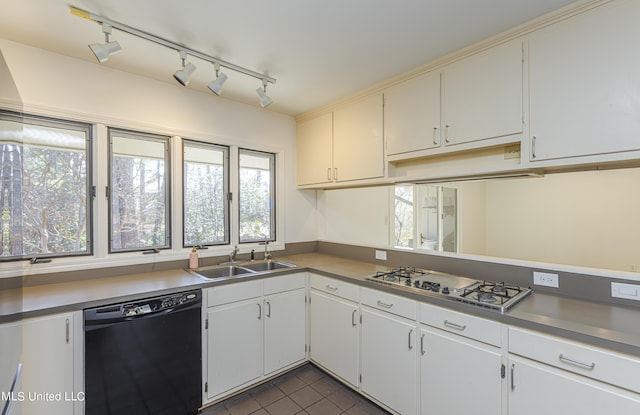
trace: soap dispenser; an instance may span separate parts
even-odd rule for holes
[[[194,245],[191,252],[189,255],[189,268],[191,269],[195,269],[199,267],[199,264],[198,253],[195,246]]]

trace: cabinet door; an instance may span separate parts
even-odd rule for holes
[[[509,415],[569,414],[594,415],[610,414],[640,414],[640,398],[635,394],[595,381],[525,359],[513,357],[509,360],[510,376]]]
[[[498,415],[502,413],[502,399],[501,354],[499,349],[458,336],[433,329],[421,329],[419,345],[421,358],[420,367],[421,376],[420,380],[421,414],[425,415],[450,413],[459,414]],[[459,399],[463,390],[464,399]]]
[[[359,363],[358,354],[359,318],[357,305],[330,295],[312,291],[310,307],[310,342],[312,346],[310,352],[310,359],[317,363],[353,386],[358,387]]]
[[[24,320],[22,327],[23,337],[21,390],[24,394],[24,399],[20,404],[22,415],[49,414],[69,415],[74,413],[74,367],[73,314],[69,313],[40,318]]]
[[[446,67],[443,74],[443,130],[445,145],[452,145],[474,141],[522,133],[523,127],[523,54],[521,41],[514,41],[492,48],[454,63]]]
[[[268,375],[295,363],[303,361],[306,356],[305,344],[306,324],[306,312],[305,289],[276,294],[265,298],[263,303],[264,315],[264,374]]]
[[[334,179],[338,182],[380,177],[384,176],[383,153],[383,108],[382,93],[366,98],[352,105],[334,111],[334,137],[333,141],[334,149]]]
[[[263,309],[259,300],[250,300],[212,308],[207,312],[208,326],[207,336],[208,344],[208,358],[207,377],[208,386],[207,397],[212,398],[253,380],[261,377],[262,327]]]
[[[616,1],[534,33],[529,43],[530,65],[530,100],[532,149],[531,160],[541,160],[608,153],[640,149],[640,103],[638,96],[640,89],[640,54],[634,52],[640,49],[640,28],[637,23],[637,17],[640,13],[640,1]]]
[[[361,389],[370,396],[401,414],[415,414],[417,409],[417,375],[416,346],[418,339],[415,324],[401,318],[363,308],[362,313],[361,339],[362,367]]]
[[[440,72],[435,71],[425,74],[390,88],[384,92],[384,125],[387,155],[399,154],[436,147],[440,145]]]
[[[325,183],[332,181],[333,153],[333,116],[331,112],[313,119],[299,123],[297,127],[297,185],[303,185]]]

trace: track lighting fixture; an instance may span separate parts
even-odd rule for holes
[[[118,42],[109,42],[109,35],[114,28],[179,52],[183,67],[174,73],[174,78],[184,86],[188,84],[192,73],[197,69],[193,63],[186,61],[188,55],[214,64],[216,79],[207,86],[216,95],[220,94],[224,83],[228,78],[226,74],[220,71],[221,67],[235,71],[261,80],[263,85],[256,90],[260,98],[260,103],[263,108],[271,104],[272,100],[266,95],[266,89],[267,83],[275,83],[276,79],[265,74],[259,73],[198,51],[170,41],[129,26],[69,5],[71,14],[102,24],[105,35],[105,44],[93,44],[89,46],[100,62],[105,62],[109,56],[122,50]]]
[[[94,43],[89,45],[89,47],[92,51],[100,63],[106,62],[111,55],[122,51],[120,44],[116,41],[109,41],[109,36],[111,33],[111,25],[104,23],[102,25],[102,30],[105,36],[105,43]]]
[[[211,91],[217,95],[220,95],[224,83],[228,78],[226,74],[220,71],[220,63],[214,63],[214,66],[216,74],[216,80],[211,82],[208,87]]]
[[[190,80],[191,74],[196,70],[196,66],[190,62],[186,63],[187,56],[185,51],[180,51],[180,57],[182,61],[182,69],[177,70],[173,76],[178,82],[184,86],[187,86]]]
[[[256,89],[257,94],[260,98],[260,104],[263,109],[272,103],[271,97],[270,99],[266,94],[267,80],[263,78],[262,82],[263,86]]]

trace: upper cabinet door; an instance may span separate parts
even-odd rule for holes
[[[365,98],[353,104],[339,109],[334,112],[334,140],[334,180],[339,182],[382,177],[384,173],[383,146],[383,101],[382,94],[377,94]]]
[[[392,87],[384,92],[384,124],[387,155],[394,155],[432,148],[440,145],[440,71],[435,71],[424,74]]]
[[[523,49],[521,40],[515,40],[492,48],[460,60],[444,68],[443,77],[443,137],[445,145],[452,145],[474,141],[523,133]]]
[[[328,113],[318,117],[298,124],[297,129],[297,181],[298,185],[306,185],[313,184],[328,183],[332,181],[333,154],[333,113]]]
[[[640,149],[640,31],[637,18],[640,14],[640,1],[629,0],[613,2],[534,33],[530,40],[530,66],[531,160],[542,160],[616,152]]]

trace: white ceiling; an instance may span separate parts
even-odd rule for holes
[[[0,37],[81,59],[98,63],[86,44],[104,41],[99,24],[70,14],[68,5],[74,6],[147,32],[201,52],[276,78],[277,83],[268,87],[267,92],[274,102],[268,109],[294,115],[322,106],[422,65],[434,59],[574,2],[574,0],[260,0],[15,0],[0,0]],[[102,65],[177,84],[171,76],[181,65],[177,52],[113,29],[112,39],[120,42],[124,50]],[[220,97],[210,94],[212,99],[231,99],[258,105],[255,90],[261,83],[255,79],[226,69],[229,78]],[[190,59],[198,68],[188,87],[208,93],[206,85],[215,77],[212,64],[196,59]]]

